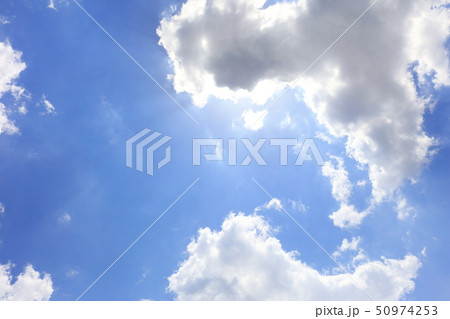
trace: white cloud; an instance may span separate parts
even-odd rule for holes
[[[352,237],[351,241],[345,238],[343,240],[337,251],[335,251],[332,255],[335,257],[340,257],[343,252],[350,251],[356,251],[358,250],[358,255],[353,258],[353,263],[366,259],[363,249],[358,249],[361,239],[360,237]]]
[[[48,5],[47,7],[54,10],[57,10],[55,4],[55,0],[49,0]]]
[[[329,144],[333,144],[331,143],[333,142],[331,137],[323,132],[319,132],[317,133],[316,133],[315,137]]]
[[[337,161],[337,166],[335,166],[329,161],[325,162],[325,165],[322,166],[322,172],[323,176],[329,177],[332,188],[332,194],[335,199],[340,202],[348,202],[349,199],[352,192],[353,187],[348,178],[348,173],[345,168],[343,159],[339,157],[333,156],[329,157]]]
[[[263,210],[270,210],[272,209],[281,212],[283,208],[282,204],[280,199],[276,198],[272,198],[271,200],[263,205],[259,206],[255,208],[254,212],[257,213]],[[296,201],[289,199],[288,202],[290,205],[292,209],[297,210],[303,213],[307,211],[307,207],[305,206],[301,200],[297,201]]]
[[[352,237],[352,239],[353,240],[349,241],[345,238],[342,242],[342,243],[338,248],[339,251],[344,252],[348,250],[352,251],[356,251],[360,242],[361,238],[359,237]]]
[[[11,272],[11,268],[14,267],[10,264],[0,265],[0,300],[9,300],[36,301],[49,300],[54,290],[53,285],[50,275],[45,273],[42,275],[34,269],[32,265],[27,265],[24,271],[17,276],[14,281]]]
[[[51,9],[56,11],[58,9],[57,7],[57,3],[58,5],[61,4],[66,4],[67,6],[68,2],[67,0],[49,0],[48,3],[47,8]]]
[[[421,252],[421,255],[424,257],[428,256],[427,255],[427,249],[428,248],[424,247]]]
[[[80,273],[76,270],[72,269],[66,272],[66,277],[68,278],[72,278],[78,275]]]
[[[18,107],[18,109],[19,113],[24,115],[27,114],[28,111],[25,105],[26,104],[22,104],[22,105]]]
[[[40,105],[44,106],[45,110],[45,113],[42,114],[56,114],[56,110],[53,104],[47,99],[45,95],[42,95],[40,102]]]
[[[48,0],[47,8],[57,11],[60,4],[64,4],[67,5],[70,3],[66,0]]]
[[[359,226],[364,218],[369,214],[369,210],[364,211],[359,213],[354,206],[345,203],[341,203],[339,209],[331,214],[329,217],[333,220],[333,224],[338,227],[343,228],[351,228]]]
[[[292,208],[295,210],[297,210],[303,213],[307,211],[308,208],[307,208],[301,200],[297,201],[291,200],[289,200],[290,203]]]
[[[0,216],[4,214],[5,212],[5,208],[4,204],[0,203]]]
[[[0,103],[0,134],[5,133],[11,135],[19,132],[19,130],[15,125],[14,121],[10,120],[7,115],[7,110],[4,104]]]
[[[287,113],[285,117],[281,123],[280,122],[280,127],[284,129],[291,129],[291,130],[295,128],[296,126],[295,122],[292,119],[289,113]]]
[[[367,184],[367,180],[358,180],[357,182],[357,186],[360,187],[365,187]]]
[[[410,217],[415,213],[414,209],[410,206],[409,206],[405,197],[401,194],[397,194],[396,199],[395,197],[397,215],[398,219],[403,220],[404,220]]]
[[[21,61],[22,53],[13,49],[10,43],[8,41],[4,42],[0,42],[0,99],[6,94],[9,93],[18,100],[23,95],[25,90],[15,84],[21,72],[26,68],[26,64]],[[15,126],[14,122],[7,117],[11,111],[7,106],[0,102],[0,134],[4,133],[9,134],[14,134],[19,132],[19,129]]]
[[[244,127],[252,130],[256,131],[263,127],[264,121],[264,119],[268,113],[268,111],[266,110],[258,111],[254,111],[250,109],[245,111],[244,111],[241,116],[244,121]]]
[[[10,22],[7,18],[1,15],[0,16],[0,24],[9,24]]]
[[[48,4],[47,8],[54,9],[52,10],[56,10],[55,4],[55,0],[49,0],[48,3]]]
[[[279,212],[283,209],[281,202],[278,198],[272,198],[270,201],[261,206],[256,207],[254,211],[256,213],[262,210],[269,210],[273,209]]]
[[[408,67],[413,63],[421,81],[425,81],[425,76],[436,72],[433,81],[437,87],[450,84],[449,63],[445,43],[449,34],[450,18],[448,9],[440,5],[448,2],[432,0],[402,1],[387,0],[378,2],[306,75],[298,84],[302,89],[305,101],[333,137],[346,138],[346,153],[368,169],[374,202],[380,202],[388,198],[408,179],[415,179],[430,159],[429,149],[436,142],[424,132],[422,126],[427,100],[417,96]],[[254,103],[264,103],[281,88],[295,80],[323,51],[349,25],[368,7],[370,0],[352,1],[302,0],[290,2],[280,2],[264,7],[266,0],[211,0],[188,0],[177,14],[162,20],[158,32],[161,44],[167,51],[174,73],[170,77],[177,92],[189,92],[197,105],[205,105],[209,96],[233,100],[249,96]]]
[[[349,182],[348,173],[345,169],[343,159],[335,156],[329,156],[337,162],[336,167],[329,161],[325,162],[325,164],[322,168],[322,174],[327,177],[329,177],[332,188],[332,195],[340,204],[340,208],[335,212],[330,215],[330,217],[333,221],[334,225],[341,228],[346,228],[355,227],[361,224],[362,220],[369,214],[370,206],[366,211],[358,212],[354,206],[349,204],[349,200],[352,193],[353,185]]]
[[[281,211],[282,209],[282,205],[280,200],[276,198],[272,198],[268,203],[264,205],[264,208],[269,209],[274,209],[278,211]]]
[[[277,238],[273,237],[271,228],[263,218],[257,215],[230,214],[222,224],[221,230],[215,232],[206,227],[199,230],[197,238],[191,241],[187,248],[188,257],[169,278],[168,291],[175,293],[178,300],[367,300],[368,296],[356,287],[346,274],[325,275],[299,260],[297,252],[285,252]],[[367,261],[356,266],[351,275],[358,284],[371,293],[376,300],[396,300],[401,299],[414,290],[414,280],[421,265],[418,258],[408,254],[404,259],[388,259],[384,258],[380,261]]]
[[[255,104],[263,104],[278,90],[285,86],[276,77],[277,67],[275,63],[272,75],[268,72],[266,65],[273,63],[284,58],[277,55],[269,45],[274,45],[274,37],[278,36],[277,43],[277,48],[287,32],[274,35],[269,29],[262,30],[265,17],[270,18],[269,11],[280,17],[284,16],[291,17],[291,15],[273,10],[258,10],[266,2],[261,0],[251,1],[236,0],[220,1],[188,0],[182,7],[179,14],[162,20],[157,32],[160,37],[160,43],[166,50],[170,58],[175,73],[169,78],[173,80],[174,87],[177,92],[186,92],[191,93],[195,104],[202,106],[207,102],[209,94],[224,99],[234,100],[245,97],[250,97]],[[273,77],[263,77],[267,74]]]
[[[69,223],[70,222],[72,218],[71,218],[70,214],[66,213],[65,213],[58,218],[58,222],[61,224]]]
[[[26,68],[26,64],[21,61],[22,53],[13,49],[10,43],[7,41],[5,42],[0,42],[0,70],[2,71],[0,74],[0,97],[7,92],[20,91],[20,87],[15,86],[15,81],[19,76],[22,71]]]

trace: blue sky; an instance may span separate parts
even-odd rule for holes
[[[427,150],[436,152],[429,158],[420,158],[420,169],[412,169],[397,178],[396,168],[410,165],[402,156],[403,144],[387,143],[385,148],[373,135],[362,135],[381,144],[369,155],[352,155],[348,140],[360,138],[352,133],[375,124],[362,120],[342,129],[343,118],[349,117],[343,104],[353,101],[359,106],[359,97],[337,89],[336,95],[320,96],[321,88],[315,90],[311,79],[287,92],[267,113],[263,127],[257,130],[246,128],[242,115],[246,110],[263,111],[280,92],[278,86],[284,87],[304,70],[303,62],[287,70],[283,65],[271,67],[258,63],[266,71],[258,73],[239,54],[217,61],[199,53],[192,59],[188,40],[179,39],[180,47],[169,43],[183,32],[173,33],[169,27],[156,34],[163,18],[175,25],[174,15],[189,18],[176,1],[84,1],[80,2],[98,21],[201,125],[196,125],[120,48],[71,1],[55,1],[55,9],[48,7],[48,1],[3,1],[0,5],[0,15],[10,23],[0,24],[0,41],[21,52],[26,69],[10,80],[27,91],[16,100],[9,89],[0,94],[0,100],[18,131],[0,133],[0,202],[5,207],[0,216],[0,265],[15,264],[7,271],[15,279],[30,264],[41,275],[50,274],[52,291],[40,299],[75,300],[195,179],[200,179],[136,245],[83,296],[83,300],[142,300],[204,299],[204,292],[209,291],[211,299],[219,299],[231,283],[213,290],[206,282],[223,278],[211,270],[197,273],[199,282],[189,282],[195,268],[184,267],[179,263],[190,258],[192,266],[196,260],[211,261],[210,256],[199,249],[187,253],[187,246],[198,239],[197,230],[207,227],[225,236],[227,232],[222,224],[231,212],[252,215],[257,208],[258,221],[247,219],[252,228],[261,219],[273,228],[268,237],[280,240],[283,252],[298,251],[296,259],[324,276],[340,273],[336,265],[277,205],[267,206],[270,199],[253,181],[254,177],[353,277],[358,278],[358,267],[383,263],[382,257],[398,261],[414,255],[416,268],[411,265],[411,276],[400,281],[404,286],[400,292],[390,292],[391,287],[371,287],[369,282],[361,284],[379,299],[444,300],[450,297],[448,265],[449,225],[449,109],[448,67],[444,72],[424,56],[416,57],[426,69],[416,71],[432,75],[415,88],[419,91],[428,85],[432,87],[433,108],[418,112],[424,134],[439,141]],[[341,173],[345,170],[348,182],[336,186],[339,191],[351,184],[350,195],[339,201],[332,191],[332,183],[321,167],[312,162],[294,167],[296,152],[289,150],[289,166],[279,167],[277,150],[266,143],[261,153],[270,165],[229,166],[225,163],[203,161],[201,166],[192,166],[192,138],[248,138],[255,143],[260,138],[314,138],[324,160]],[[125,141],[145,127],[171,137],[172,161],[151,176],[125,166]],[[320,81],[331,64],[340,66],[341,82],[357,91],[366,84],[366,74],[377,88],[378,74],[350,73],[344,49],[372,30],[371,23],[389,6],[381,4],[355,26],[354,40],[349,30],[349,40],[329,51],[323,62],[324,68],[314,68],[310,75]],[[205,83],[202,92],[211,88],[207,104],[199,103],[189,85],[195,66],[200,72],[208,72],[232,91],[248,89],[240,99],[226,98]],[[297,58],[309,64],[337,36],[324,30],[312,34],[308,41],[320,43],[315,47],[307,41]],[[351,1],[344,1],[340,18],[321,21],[341,33],[370,2],[351,7]],[[360,222],[350,227],[340,227],[330,216],[344,204],[353,205],[359,213],[368,212]],[[372,183],[382,183],[368,171],[371,165],[384,168],[392,177],[392,190],[378,201]],[[273,80],[265,103],[255,103],[250,83],[243,83],[252,76],[258,80]],[[284,299],[279,296],[244,290],[242,295],[225,294],[225,299]],[[384,150],[398,151],[399,166],[383,166]],[[240,264],[232,259],[222,269],[239,278]],[[357,247],[338,252],[343,240],[360,238]],[[255,269],[249,268],[249,275],[279,266],[255,262]],[[446,58],[444,65],[448,66],[448,42],[433,42]],[[366,63],[402,64],[402,59],[370,61],[370,55]],[[402,114],[383,110],[390,121],[401,121]],[[177,25],[188,35],[200,24],[186,24]],[[408,216],[400,218],[397,206],[404,199]],[[174,71],[172,58],[176,56],[186,72]],[[391,280],[397,274],[387,265],[382,275]],[[402,19],[410,19],[420,8],[409,8]],[[239,143],[238,162],[248,154]],[[208,48],[233,51],[224,37],[223,48]],[[330,143],[317,137],[319,131],[330,138]],[[45,109],[45,100],[55,107],[54,112]],[[20,114],[19,105],[26,105],[27,114]],[[192,15],[207,25],[212,20]],[[292,298],[305,295],[303,291],[295,291]],[[240,244],[230,241],[230,252]],[[167,76],[174,73],[178,86]],[[335,157],[343,159],[340,171]],[[353,299],[367,297],[354,292]],[[396,109],[396,99],[387,109]],[[358,186],[357,181],[365,181],[365,186]],[[378,95],[364,97],[376,100]],[[227,70],[235,70],[232,77]]]

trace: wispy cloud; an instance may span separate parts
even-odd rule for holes
[[[45,95],[43,94],[40,101],[40,105],[41,105],[45,108],[45,112],[41,113],[44,114],[56,114],[56,109],[53,104],[49,101]]]
[[[70,222],[71,222],[72,218],[69,213],[65,213],[58,218],[58,223],[62,224],[66,224]]]
[[[297,210],[303,213],[307,211],[308,207],[306,207],[304,203],[300,200],[296,201],[292,200],[289,200],[289,202],[294,210]]]
[[[291,116],[288,112],[283,120],[282,120],[280,124],[280,128],[284,129],[288,129],[292,130],[296,128],[296,124],[291,117]]]
[[[66,277],[68,278],[72,278],[75,277],[80,273],[76,270],[72,269],[70,271],[69,269],[66,273]]]
[[[264,124],[264,118],[267,116],[268,112],[267,110],[258,111],[254,111],[250,109],[245,111],[244,111],[241,116],[244,121],[244,127],[252,130],[256,131],[262,128]]]
[[[0,24],[8,24],[11,22],[4,16],[0,15]]]

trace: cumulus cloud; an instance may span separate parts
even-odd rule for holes
[[[349,239],[344,238],[341,244],[338,248],[338,250],[333,253],[333,256],[336,257],[341,256],[342,253],[348,251],[356,251],[358,250],[361,239],[360,237],[352,237],[351,241],[347,240]],[[358,255],[354,258],[354,262],[358,261],[358,259],[365,259],[366,257],[363,250],[359,248],[359,252]]]
[[[199,230],[197,238],[192,240],[187,249],[188,257],[169,278],[168,291],[175,293],[178,300],[367,300],[368,296],[354,285],[351,279],[346,274],[323,274],[300,260],[296,251],[288,252],[283,249],[278,239],[274,237],[270,225],[261,217],[257,215],[230,214],[223,223],[219,231],[203,228]],[[396,300],[401,299],[414,290],[414,280],[421,265],[418,258],[412,255],[408,255],[401,259],[391,259],[383,258],[379,261],[368,261],[360,264],[353,269],[351,276],[361,287],[370,292],[376,300]]]
[[[0,42],[0,99],[7,93],[11,94],[18,101],[25,93],[24,89],[16,85],[16,81],[22,71],[26,68],[26,64],[21,61],[22,53],[13,49],[10,43],[8,41],[4,42]],[[7,134],[14,134],[19,132],[18,128],[15,126],[14,122],[8,116],[11,111],[7,106],[0,102],[0,134],[6,133]]]
[[[352,239],[351,241],[347,241],[349,240],[345,238],[342,242],[343,243],[339,246],[338,250],[342,252],[349,250],[354,251],[356,251],[360,242],[361,238],[359,237],[352,237]]]
[[[339,209],[331,214],[330,217],[333,221],[334,225],[341,228],[350,228],[359,226],[362,222],[364,218],[369,214],[368,210],[362,212],[358,212],[356,208],[352,205],[347,204],[345,203],[341,203]]]
[[[449,61],[445,47],[450,25],[449,9],[444,4],[448,1],[428,0],[406,1],[381,0],[296,84],[302,89],[303,99],[332,136],[345,139],[347,154],[367,168],[372,186],[373,200],[378,203],[388,198],[408,179],[415,179],[430,159],[430,148],[437,142],[425,133],[422,127],[424,113],[427,107],[427,99],[418,96],[411,75],[411,66],[422,84],[430,77],[436,87],[450,84]],[[173,68],[173,74],[169,76],[177,92],[186,92],[192,95],[195,104],[204,105],[210,96],[223,99],[236,100],[243,97],[251,98],[253,103],[263,104],[282,88],[294,81],[369,5],[369,0],[356,1],[302,0],[266,5],[266,0],[211,0],[188,0],[177,13],[163,19],[157,31],[161,44],[166,50]]]
[[[265,10],[259,10],[266,2],[261,0],[251,1],[236,0],[222,1],[188,0],[182,7],[180,13],[163,20],[157,31],[160,37],[160,43],[166,50],[171,60],[175,72],[171,77],[176,91],[192,93],[194,101],[197,105],[204,105],[207,101],[209,94],[224,99],[236,99],[250,96],[255,104],[263,104],[271,97],[276,90],[282,88],[283,84],[278,81],[277,61],[281,61],[284,57],[278,55],[278,49],[274,48],[275,41],[278,46],[292,28],[285,29],[279,22],[269,28],[271,22],[265,23],[264,18],[283,19],[297,15],[295,9],[287,13],[275,9],[281,6],[288,8],[289,4],[278,4]],[[290,42],[286,42],[285,46],[280,48],[282,52]],[[269,70],[269,64],[273,64],[273,71]],[[286,65],[291,61],[285,61]]]
[[[4,214],[5,212],[5,208],[4,204],[0,203],[0,216]]]
[[[4,265],[0,264],[0,300],[29,301],[38,301],[49,300],[53,292],[53,283],[49,274],[45,273],[42,275],[34,269],[32,265],[27,265],[24,271],[17,276],[13,283],[13,277],[11,274],[12,265],[9,263]]]
[[[342,158],[334,156],[329,156],[336,161],[338,165],[333,165],[332,161],[327,161],[322,167],[322,174],[327,177],[329,177],[332,188],[332,195],[340,204],[340,208],[335,212],[330,215],[330,217],[333,221],[334,225],[343,228],[355,227],[361,224],[362,220],[369,214],[370,207],[365,211],[359,213],[353,205],[349,204],[349,200],[352,193],[353,185],[349,182],[348,173],[344,166],[344,162]]]

